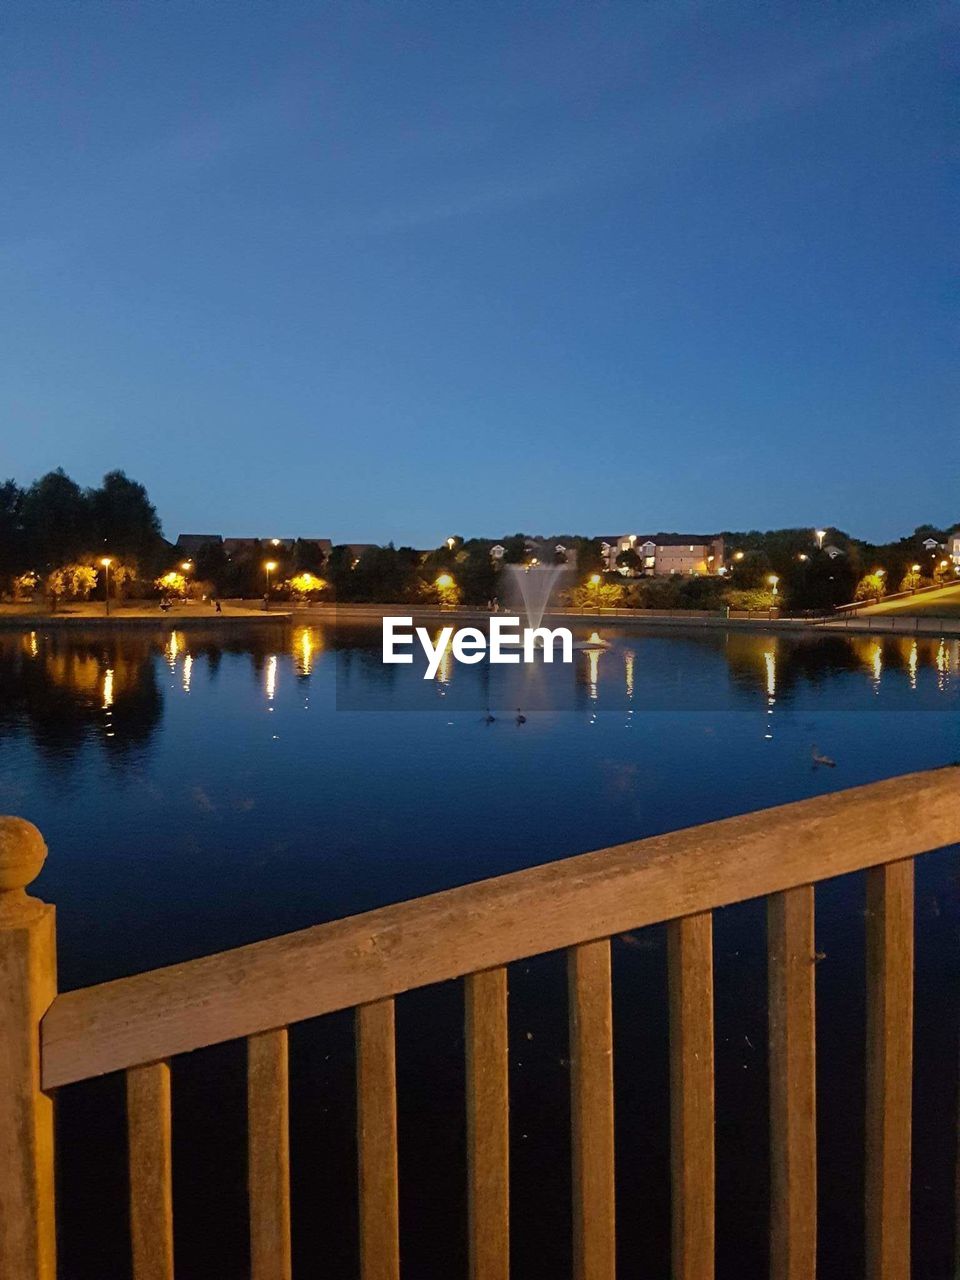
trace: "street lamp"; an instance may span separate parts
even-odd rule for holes
[[[775,573],[768,576],[768,582],[772,589],[772,596],[775,598],[778,594],[778,589],[779,577]]]
[[[110,585],[110,567],[112,563],[112,558],[108,557],[103,557],[100,562],[105,571],[105,613],[109,617],[110,609],[109,591]]]
[[[269,609],[270,576],[272,572],[276,570],[277,566],[277,562],[272,560],[267,560],[264,565],[266,581],[265,609]]]
[[[181,568],[184,573],[190,572],[193,566],[192,561],[188,560],[181,563]]]
[[[809,560],[808,554],[804,553],[800,553],[798,556],[798,561],[805,562]]]
[[[818,549],[822,550],[824,539],[827,531],[822,529],[815,530],[815,535],[817,539]]]

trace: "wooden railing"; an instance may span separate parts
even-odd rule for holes
[[[470,1274],[473,1280],[506,1280],[509,1268],[509,1105],[507,1075],[507,964],[564,947],[568,953],[573,1189],[571,1228],[577,1280],[607,1280],[615,1275],[613,1042],[610,937],[638,927],[668,921],[673,1275],[679,1280],[709,1280],[714,1258],[714,1069],[712,915],[714,908],[762,896],[768,899],[768,935],[772,1277],[814,1277],[816,1264],[816,1147],[813,884],[845,873],[867,870],[866,1258],[869,1280],[909,1276],[913,949],[913,857],[960,841],[960,768],[908,776],[582,855],[133,977],[56,996],[53,909],[26,896],[23,888],[37,875],[46,851],[37,829],[16,818],[0,821],[0,1278],[50,1280],[55,1276],[52,1090],[105,1072],[126,1071],[130,1167],[131,1243],[135,1280],[171,1280],[173,1271],[170,1057],[218,1042],[247,1037],[249,1231],[253,1280],[288,1280],[291,1273],[287,1026],[337,1010],[355,1008],[361,1268],[362,1280],[395,1280],[400,1275],[394,996],[415,988],[464,977]]]

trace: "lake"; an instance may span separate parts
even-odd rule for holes
[[[41,827],[51,852],[35,891],[57,905],[61,989],[102,981],[575,853],[960,759],[960,641],[926,638],[601,627],[608,649],[576,652],[574,665],[515,669],[442,663],[436,681],[422,680],[423,667],[382,667],[379,626],[314,627],[259,622],[246,628],[0,631],[0,811],[24,815]],[[767,1227],[765,938],[763,904],[751,903],[715,913],[718,1152],[718,1275],[763,1275]],[[398,1000],[402,1247],[409,1276],[464,1274],[462,992],[455,983]],[[514,1267],[518,1278],[568,1273],[569,1089],[562,956],[510,967]],[[664,1275],[669,1259],[665,933],[658,927],[614,941],[619,1245],[623,1276]],[[863,880],[854,876],[818,890],[818,1043],[822,1276],[852,1275],[862,1264]],[[960,903],[954,850],[918,863],[914,1220],[917,1276],[950,1275],[956,1104]],[[247,1267],[242,1231],[245,1135],[242,1046],[228,1045],[177,1061],[174,1080],[178,1276],[243,1276]],[[346,1014],[297,1027],[291,1036],[295,1251],[299,1273],[356,1274],[351,1021]],[[125,1276],[122,1080],[111,1078],[61,1091],[62,1274],[75,1278]],[[815,766],[814,746],[837,767]]]

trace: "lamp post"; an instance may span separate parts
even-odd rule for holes
[[[824,537],[826,536],[826,530],[820,529],[815,530],[815,535],[817,539],[818,550],[822,550]]]
[[[105,613],[108,617],[110,613],[110,567],[112,563],[112,558],[108,557],[103,557],[100,562],[105,571]]]
[[[277,562],[271,560],[267,560],[264,565],[266,580],[265,609],[269,609],[270,574],[277,568]]]

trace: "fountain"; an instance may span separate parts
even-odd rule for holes
[[[503,570],[506,602],[510,612],[516,612],[525,617],[527,627],[533,629],[541,626],[553,592],[569,568],[563,564],[545,566],[506,565]],[[573,649],[604,649],[610,646],[597,636],[593,636],[587,641],[574,642]]]
[[[534,566],[510,565],[504,567],[505,595],[509,611],[524,615],[527,628],[540,628],[552,594],[558,582],[565,572],[566,566],[558,564],[549,566]]]

